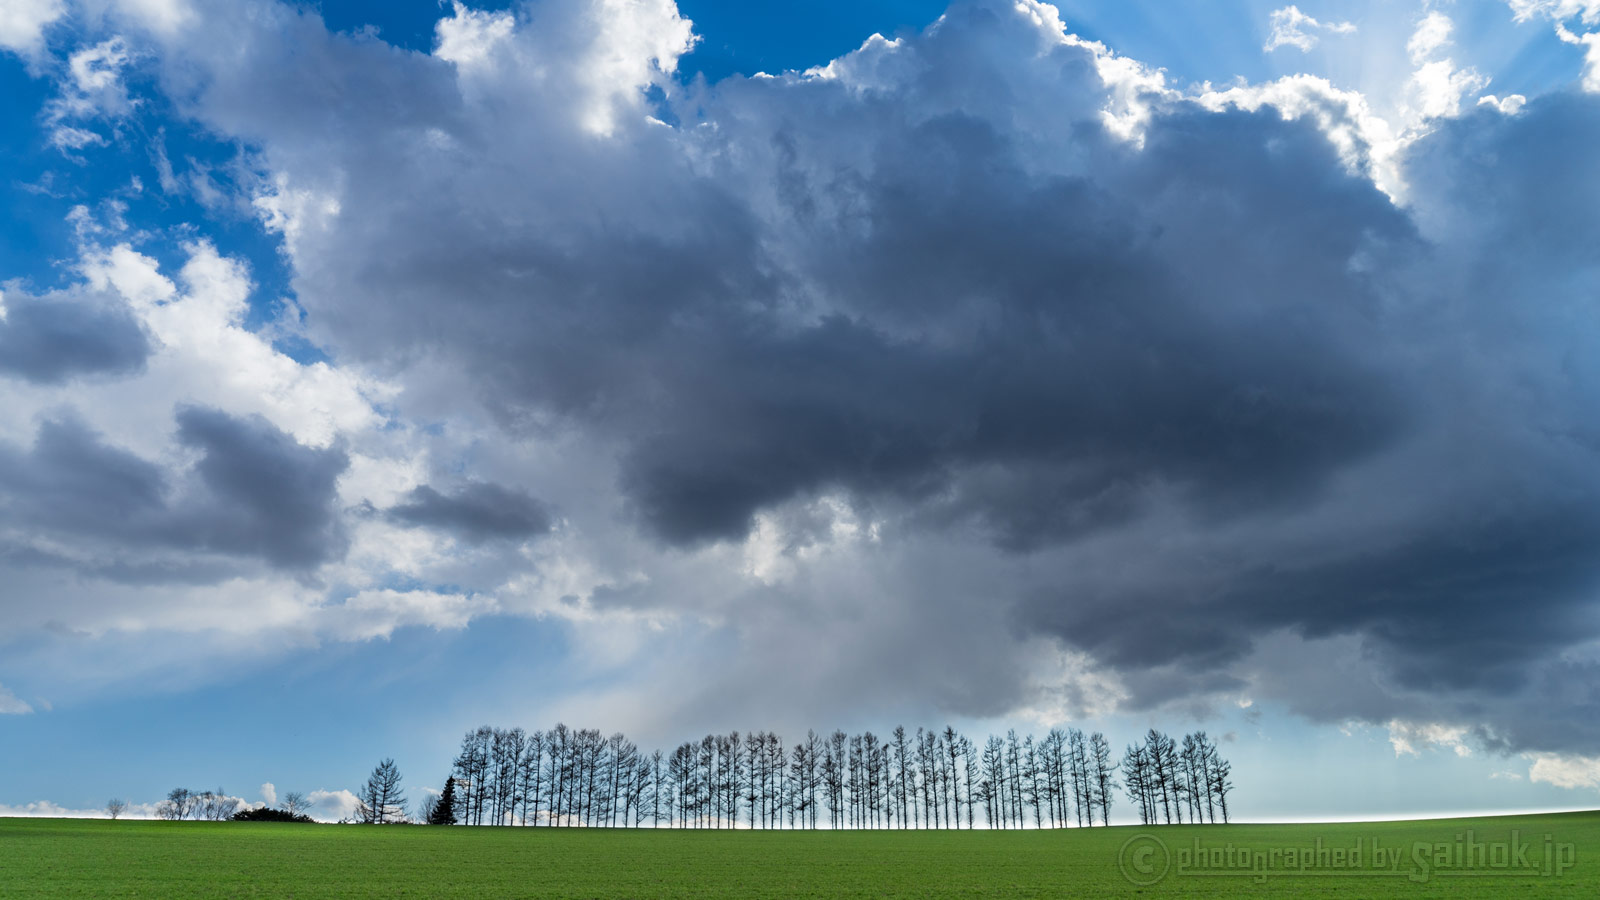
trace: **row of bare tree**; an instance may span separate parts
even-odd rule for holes
[[[1122,777],[1130,798],[1138,810],[1141,823],[1215,823],[1219,816],[1224,823],[1229,821],[1227,798],[1232,788],[1230,763],[1220,755],[1217,745],[1202,731],[1185,735],[1180,745],[1164,733],[1151,728],[1142,742],[1128,746],[1121,764]]]
[[[224,821],[231,817],[239,808],[242,800],[227,795],[223,790],[196,792],[180,787],[172,790],[164,801],[158,804],[155,811],[158,818],[173,820],[191,819],[206,821]]]
[[[180,787],[172,790],[155,808],[157,818],[176,821],[188,819],[200,821],[225,821],[234,817],[245,805],[240,798],[228,796],[222,789],[197,792]],[[288,792],[279,807],[291,816],[303,815],[309,811],[311,804],[304,795],[298,792]],[[113,799],[107,803],[106,810],[109,818],[116,819],[128,808],[122,799]]]
[[[1181,751],[1171,739],[1153,729],[1144,743],[1130,748],[1119,767],[1103,734],[1055,728],[1040,739],[1011,732],[977,743],[953,730],[896,729],[887,737],[836,731],[824,738],[812,732],[790,748],[774,733],[712,735],[680,745],[670,753],[642,751],[623,735],[558,725],[546,732],[484,726],[466,734],[443,795],[426,799],[418,819],[439,824],[712,828],[1045,828],[1108,825],[1115,792],[1125,786],[1143,821],[1204,821],[1227,820],[1228,766],[1203,732],[1185,736]],[[358,819],[369,822],[404,821],[404,801],[392,760],[382,762],[362,791]]]

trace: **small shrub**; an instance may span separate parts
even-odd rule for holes
[[[231,816],[231,821],[260,822],[281,822],[314,823],[313,819],[306,815],[300,814],[293,814],[284,810],[269,808],[260,808],[240,811]]]

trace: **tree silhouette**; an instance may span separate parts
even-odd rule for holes
[[[357,797],[357,820],[367,824],[383,824],[402,821],[404,817],[405,798],[400,786],[401,774],[392,759],[384,759],[374,769]]]
[[[302,816],[308,814],[312,804],[303,793],[296,791],[290,791],[285,794],[279,805],[279,808],[293,816]]]
[[[1109,812],[1113,797],[1115,765],[1111,761],[1111,751],[1110,744],[1102,733],[1096,732],[1090,738],[1090,760],[1092,776],[1093,801],[1089,805],[1089,820],[1092,825],[1094,808],[1097,804],[1101,811],[1102,825],[1109,826]]]
[[[455,785],[456,781],[453,776],[447,778],[443,789],[434,804],[431,814],[427,819],[427,824],[434,825],[457,825],[456,805],[457,801]]]

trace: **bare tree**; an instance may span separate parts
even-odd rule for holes
[[[375,768],[359,794],[357,804],[357,819],[367,824],[385,824],[404,820],[405,798],[400,786],[402,776],[392,759],[384,759]]]
[[[544,796],[544,756],[546,745],[546,737],[542,731],[535,731],[528,738],[522,759],[519,766],[520,793],[523,799],[522,819],[524,825],[531,824],[537,827],[541,802]]]
[[[835,731],[829,738],[824,748],[822,764],[822,777],[830,814],[830,828],[845,828],[845,802],[844,798],[845,778],[845,749],[847,738],[843,731]]]
[[[670,821],[670,808],[666,807],[666,801],[670,799],[670,795],[663,792],[664,756],[663,751],[655,750],[649,758],[651,788],[649,797],[652,813],[652,823],[655,828],[661,825],[663,810],[668,813],[667,817]]]
[[[1220,757],[1216,745],[1212,744],[1209,749],[1210,792],[1215,796],[1217,808],[1221,813],[1224,824],[1229,823],[1229,814],[1226,795],[1234,788],[1230,779],[1231,765],[1227,760]]]
[[[676,810],[679,827],[689,827],[689,822],[697,811],[695,785],[697,765],[697,748],[695,744],[686,742],[676,748],[669,760],[668,773],[672,789],[669,794],[670,806]],[[673,811],[669,808],[669,818]]]
[[[308,814],[313,805],[303,793],[296,791],[290,791],[284,795],[279,805],[282,810],[293,816]]]
[[[461,787],[462,822],[466,824],[483,824],[489,792],[490,747],[493,737],[493,729],[483,726],[465,735],[461,753],[454,762],[455,772]]]
[[[414,819],[414,824],[430,824],[438,809],[439,795],[430,793],[425,793],[416,803]]]
[[[1009,824],[1005,785],[1006,779],[1004,742],[998,737],[991,735],[986,742],[983,756],[984,776],[988,786],[987,824],[989,828],[1007,828]]]
[[[1101,811],[1102,825],[1109,826],[1109,810],[1113,797],[1115,765],[1111,761],[1111,749],[1108,741],[1102,733],[1096,731],[1090,738],[1090,759],[1093,778],[1094,803],[1090,803],[1090,820],[1092,824],[1094,804],[1098,804]]]
[[[196,796],[196,801],[191,811],[195,819],[209,821],[227,821],[237,810],[241,801],[237,798],[228,796],[221,788],[215,791],[207,790]]]
[[[961,784],[958,775],[958,761],[962,755],[960,743],[962,739],[951,726],[947,726],[943,734],[945,759],[947,763],[947,779],[949,787],[948,795],[951,803],[947,806],[946,821],[956,828],[960,828]]]
[[[1087,748],[1082,730],[1074,728],[1067,733],[1067,765],[1069,769],[1073,796],[1073,808],[1078,825],[1084,826],[1086,817],[1091,825],[1094,811],[1086,808],[1090,795],[1086,782],[1087,762]]]
[[[1201,811],[1208,822],[1214,824],[1216,820],[1216,811],[1212,786],[1210,767],[1212,763],[1214,752],[1208,736],[1203,730],[1195,734],[1196,747],[1195,760],[1196,773],[1202,807]]]
[[[1128,746],[1121,765],[1125,790],[1138,809],[1141,824],[1152,824],[1155,818],[1152,779],[1150,775],[1148,755],[1142,745],[1134,744]]]
[[[127,805],[122,799],[114,798],[107,802],[105,808],[106,812],[110,819],[115,820],[126,810]]]
[[[978,756],[977,745],[966,736],[960,738],[966,789],[967,827],[971,831],[974,827],[974,809],[976,798],[974,791],[974,784],[978,763]]]
[[[166,799],[157,806],[156,813],[159,818],[173,821],[182,820],[188,817],[195,804],[196,797],[186,788],[179,787],[170,791]]]

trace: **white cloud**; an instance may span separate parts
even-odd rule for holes
[[[670,91],[678,59],[696,43],[691,21],[682,17],[673,0],[553,0],[527,9],[527,20],[519,22],[511,14],[479,12],[456,1],[451,15],[436,23],[436,55],[456,64],[470,93],[494,92],[512,84],[545,92],[548,102],[573,103],[572,113],[583,129],[594,135],[610,136],[626,118],[641,124],[647,117],[643,90],[654,85]]]
[[[292,254],[297,250],[303,240],[314,238],[334,225],[340,211],[340,207],[336,192],[292,187],[281,173],[260,189],[251,201],[263,224],[268,230],[281,233],[284,237],[285,249]],[[164,186],[170,176],[169,171],[160,171]]]
[[[53,129],[50,134],[50,144],[63,152],[74,150],[79,150],[92,145],[103,145],[107,142],[102,136],[94,132],[72,126],[60,126]]]
[[[1053,51],[1064,48],[1088,53],[1106,94],[1098,116],[1110,132],[1136,146],[1142,144],[1141,131],[1153,114],[1153,105],[1162,100],[1175,100],[1179,94],[1167,87],[1164,71],[1129,57],[1117,54],[1103,42],[1087,40],[1069,31],[1056,6],[1037,0],[1017,0],[1013,7],[1028,28],[1027,36],[1038,48],[1032,60],[1042,62],[1049,60]],[[850,56],[861,56],[870,48],[881,54],[898,48],[901,43],[880,40],[875,48],[872,41]],[[907,89],[907,74],[899,73],[897,86],[892,81],[888,86]],[[1038,121],[1048,122],[1051,117],[1039,110]],[[1034,74],[1024,65],[1023,72]]]
[[[1487,86],[1489,80],[1472,69],[1457,69],[1450,59],[1425,62],[1413,75],[1410,84],[1414,106],[1412,114],[1423,120],[1454,116],[1460,112],[1462,101],[1466,96]]]
[[[1557,20],[1565,20],[1578,16],[1586,23],[1600,23],[1600,0],[1507,0],[1517,21],[1527,21],[1537,16]]]
[[[65,6],[62,0],[0,0],[0,47],[28,57],[34,56],[42,49],[44,29],[64,14]]]
[[[1546,753],[1536,753],[1526,755],[1532,761],[1528,777],[1531,782],[1548,784],[1567,789],[1591,789],[1600,788],[1600,757]]]
[[[270,782],[265,782],[260,787],[260,793],[262,797],[262,802],[268,807],[275,807],[278,801],[276,788],[274,784]]]
[[[1268,53],[1284,46],[1293,46],[1304,52],[1310,52],[1321,40],[1317,32],[1331,34],[1351,34],[1356,32],[1356,26],[1349,22],[1322,22],[1301,12],[1296,6],[1291,5],[1271,12],[1269,19],[1271,31],[1262,49]]]
[[[510,37],[515,25],[515,16],[508,12],[485,12],[469,9],[458,0],[454,0],[452,15],[439,20],[436,26],[437,44],[433,55],[461,66],[471,66],[483,63]]]
[[[675,73],[679,57],[688,52],[699,39],[692,32],[692,22],[681,16],[673,0],[599,0],[595,9],[584,11],[598,19],[600,27],[594,43],[578,66],[588,84],[591,108],[585,118],[585,125],[599,133],[610,133],[621,109],[639,110],[641,104],[641,89],[652,84],[670,85],[661,77]]]
[[[19,715],[28,714],[34,711],[32,706],[18,697],[3,685],[0,685],[0,715]]]
[[[164,37],[171,37],[196,18],[196,12],[189,0],[111,0],[111,8],[122,21],[145,28]]]
[[[1491,94],[1479,98],[1478,105],[1491,107],[1505,115],[1515,115],[1520,112],[1527,102],[1527,98],[1520,94],[1511,94],[1502,98]]]
[[[8,817],[43,818],[109,818],[105,808],[91,809],[77,809],[65,807],[50,801],[36,801],[18,806],[0,804],[0,818]],[[120,818],[135,819],[155,819],[157,804],[144,803],[142,804],[131,804],[120,814]]]
[[[441,630],[462,629],[474,618],[496,612],[500,606],[493,597],[386,589],[364,591],[338,604],[328,606],[319,611],[319,629],[347,640],[364,640],[387,637],[398,627],[418,626]]]
[[[1399,196],[1404,190],[1397,159],[1404,142],[1390,123],[1375,113],[1365,96],[1357,91],[1340,89],[1323,77],[1299,74],[1266,83],[1236,86],[1221,91],[1208,90],[1195,99],[1204,108],[1219,111],[1230,106],[1251,111],[1270,105],[1285,119],[1310,118],[1334,145],[1349,172],[1368,174],[1379,188],[1393,196]]]
[[[1471,756],[1472,752],[1466,741],[1469,731],[1466,727],[1445,725],[1441,723],[1416,723],[1392,719],[1387,725],[1389,739],[1397,757],[1402,755],[1419,756],[1422,750],[1431,747],[1449,748],[1459,757]]]
[[[845,497],[829,496],[787,511],[759,514],[743,548],[745,574],[765,584],[772,585],[792,580],[803,566],[820,562],[824,556],[841,552],[858,540],[875,538],[876,525],[862,522]]]
[[[1450,44],[1454,24],[1449,17],[1436,10],[1430,10],[1418,24],[1407,45],[1408,54],[1414,64],[1420,64],[1437,51]]]
[[[1472,68],[1458,68],[1452,59],[1439,56],[1440,51],[1451,44],[1452,19],[1436,10],[1430,10],[1419,22],[1408,44],[1408,54],[1416,68],[1407,85],[1407,108],[1405,112],[1409,128],[1414,134],[1430,120],[1454,116],[1460,113],[1463,98],[1488,86],[1489,80]]]
[[[120,71],[129,60],[126,42],[121,36],[114,36],[104,41],[71,54],[68,61],[68,68],[77,92],[84,97],[91,97],[114,91],[125,100],[126,94],[120,80]]]
[[[1460,115],[1465,99],[1488,86],[1490,80],[1471,67],[1462,68],[1439,52],[1450,45],[1453,22],[1437,10],[1430,10],[1418,22],[1408,43],[1408,55],[1416,67],[1400,88],[1398,98],[1374,97],[1360,91],[1338,87],[1325,77],[1299,73],[1266,83],[1234,85],[1220,91],[1207,85],[1195,100],[1207,108],[1217,110],[1230,106],[1250,110],[1272,105],[1287,119],[1310,117],[1336,146],[1350,171],[1364,173],[1397,203],[1406,203],[1408,192],[1402,161],[1405,150],[1434,129],[1436,120]],[[1513,94],[1503,99],[1491,97],[1488,102],[1507,115],[1517,113],[1527,98]]]
[[[66,76],[59,84],[60,94],[46,105],[44,117],[51,144],[65,154],[92,145],[103,145],[107,143],[104,137],[81,126],[93,119],[117,120],[127,114],[132,106],[120,74],[130,59],[126,40],[118,35],[96,44],[79,50],[69,56]]]
[[[188,259],[178,274],[183,289],[163,275],[157,262],[125,245],[86,248],[79,267],[90,287],[119,292],[160,345],[143,376],[99,389],[143,414],[141,423],[127,422],[126,433],[132,441],[143,431],[148,445],[148,423],[176,402],[205,404],[238,413],[257,413],[308,445],[326,447],[340,434],[358,433],[381,424],[372,402],[389,394],[385,386],[349,369],[320,362],[304,365],[275,349],[265,336],[244,327],[252,283],[244,263],[221,255],[207,242],[187,245]]]
[[[342,789],[337,791],[313,790],[306,796],[317,814],[317,818],[328,820],[339,820],[351,818],[355,813],[358,806],[358,799],[351,791]]]
[[[418,475],[399,488],[372,473],[422,471],[415,455],[421,452],[404,429],[388,429],[374,405],[392,394],[382,383],[324,361],[301,365],[272,346],[269,333],[249,330],[244,321],[251,284],[246,267],[202,242],[186,246],[188,257],[173,279],[155,261],[124,244],[85,247],[77,265],[84,281],[69,291],[127,310],[151,340],[153,351],[140,370],[124,377],[57,384],[9,381],[0,396],[0,446],[27,447],[34,442],[38,423],[66,411],[105,441],[164,469],[169,486],[195,465],[195,453],[176,439],[174,409],[187,406],[221,409],[235,416],[259,415],[307,447],[342,447],[358,477],[338,485],[340,505],[392,504],[396,491],[415,486]],[[410,599],[359,594],[397,564],[430,557],[420,551],[435,541],[427,532],[389,528],[399,539],[383,541],[388,557],[367,558],[373,567],[341,570],[341,585],[358,593],[349,603],[328,605],[327,589],[308,586],[291,574],[275,575],[245,564],[229,578],[224,568],[215,575],[230,584],[231,601],[220,603],[189,584],[154,592],[138,584],[109,584],[84,592],[45,568],[8,574],[38,600],[5,611],[7,627],[41,627],[47,622],[92,634],[165,628],[188,632],[325,634],[340,639],[363,640],[408,624],[458,628],[465,621],[453,610],[480,610],[483,603],[426,602],[426,593]],[[130,564],[189,565],[179,555],[163,563],[148,558],[148,551],[124,553],[90,539],[78,543],[0,526],[0,540],[96,568],[122,557]]]
[[[1565,25],[1557,23],[1556,28],[1558,37],[1564,42],[1585,48],[1585,68],[1582,80],[1584,90],[1594,93],[1600,93],[1600,32],[1576,33],[1570,30]]]
[[[1600,31],[1584,33],[1572,30],[1567,24],[1575,19],[1586,25],[1600,24],[1600,0],[1508,0],[1516,20],[1523,23],[1537,17],[1548,19],[1554,23],[1556,34],[1563,42],[1584,48],[1585,67],[1581,82],[1585,91],[1600,92]]]

